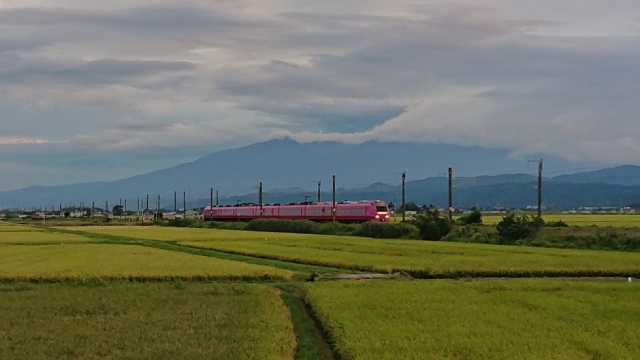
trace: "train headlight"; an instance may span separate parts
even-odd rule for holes
[[[378,215],[376,215],[375,218],[378,219],[381,217]]]
[[[389,218],[390,216],[389,215],[385,215],[385,218]]]

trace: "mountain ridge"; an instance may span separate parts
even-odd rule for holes
[[[521,192],[528,191],[535,180],[534,169],[526,169],[526,160],[511,158],[506,150],[438,144],[368,142],[360,144],[346,144],[334,142],[299,143],[286,138],[258,143],[234,149],[228,149],[205,155],[193,161],[139,175],[112,181],[96,181],[78,184],[50,186],[39,185],[17,190],[0,192],[0,208],[37,206],[76,203],[115,203],[127,198],[132,205],[149,193],[154,200],[159,194],[163,200],[169,199],[172,204],[174,192],[182,199],[182,193],[186,192],[188,199],[208,199],[211,186],[218,191],[223,199],[240,198],[257,194],[257,183],[263,182],[266,194],[274,190],[281,192],[283,196],[297,196],[302,192],[314,199],[318,180],[322,180],[322,190],[331,189],[331,175],[336,174],[338,192],[350,196],[386,196],[399,190],[400,172],[407,171],[408,198],[419,193],[436,197],[441,196],[423,189],[437,189],[446,195],[447,179],[445,173],[447,167],[453,167],[454,173],[453,187],[455,192],[491,204],[496,202],[490,197],[501,198],[491,187],[499,188],[506,184],[517,184]],[[592,191],[602,191],[612,197],[631,196],[628,190],[611,186],[623,186],[640,187],[640,166],[625,165],[585,173],[585,178],[578,173],[543,178],[545,182],[571,183],[577,189],[585,189],[578,184],[591,184],[590,179],[605,181],[598,186],[590,185]],[[544,164],[552,164],[558,168],[577,165],[566,160],[546,156]],[[488,195],[469,195],[482,188]],[[570,191],[570,187],[564,186],[565,191]],[[543,192],[549,190],[543,185]]]

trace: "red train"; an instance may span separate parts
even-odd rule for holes
[[[260,214],[260,206],[253,204],[247,204],[232,206],[223,206],[205,207],[203,214],[203,220],[227,221],[232,220],[248,220],[260,218],[275,219],[303,219],[317,221],[332,221],[332,202],[326,202],[324,203],[293,203],[284,205],[276,204],[267,204],[262,206],[262,217]],[[336,220],[342,222],[349,222],[353,223],[370,221],[383,222],[388,222],[390,213],[388,207],[384,201],[376,200],[368,200],[364,201],[347,201],[336,203]]]

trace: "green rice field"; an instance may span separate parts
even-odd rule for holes
[[[192,241],[231,240],[262,240],[275,237],[277,235],[272,232],[260,232],[231,230],[196,228],[185,228],[150,226],[83,226],[81,227],[65,227],[66,230],[86,232],[96,234],[122,236],[144,240],[173,241],[183,241],[188,240]],[[278,233],[277,236],[284,239],[298,239],[301,234]],[[313,237],[318,235],[304,235]]]
[[[0,359],[61,359],[113,358],[180,359],[299,359],[311,360],[360,359],[640,359],[640,307],[636,299],[640,289],[637,279],[628,282],[626,276],[640,276],[640,253],[562,249],[410,240],[382,240],[359,237],[145,226],[26,227],[1,224],[0,229]],[[403,272],[411,276],[384,280],[361,280],[307,281],[319,275],[343,273],[354,275],[361,271],[382,273]],[[586,227],[549,230],[586,231]]]
[[[640,306],[637,301],[640,285],[636,283],[617,282],[613,283],[552,280],[496,280],[463,282],[441,281],[399,281],[314,283],[306,285],[307,300],[330,335],[343,359],[541,359],[640,359]]]
[[[187,280],[244,279],[289,279],[293,275],[290,271],[263,266],[187,254],[139,246],[108,244],[66,244],[64,245],[50,245],[22,246],[16,245],[0,246],[0,281],[40,281],[44,282],[98,278],[103,279],[130,279],[140,281],[158,281],[176,278]]]
[[[295,359],[296,340],[288,309],[282,301],[279,290],[257,284],[152,284],[113,284],[102,287],[78,287],[55,284],[34,284],[0,285],[0,359],[92,359],[97,358],[120,359],[241,359],[270,360]]]
[[[403,271],[420,278],[438,278],[476,276],[524,277],[535,276],[616,276],[640,274],[640,253],[629,253],[585,250],[574,250],[444,242],[432,242],[405,240],[380,240],[354,237],[297,235],[298,239],[278,239],[277,234],[269,240],[223,241],[204,241],[180,242],[186,246],[315,265],[335,267],[346,269],[389,273]]]

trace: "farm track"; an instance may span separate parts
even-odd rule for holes
[[[329,360],[340,359],[339,353],[330,344],[330,338],[323,328],[321,323],[315,316],[314,311],[304,299],[305,295],[304,291],[298,286],[289,284],[277,285],[277,287],[282,290],[282,298],[285,305],[289,308],[297,340],[296,359],[315,360]]]

